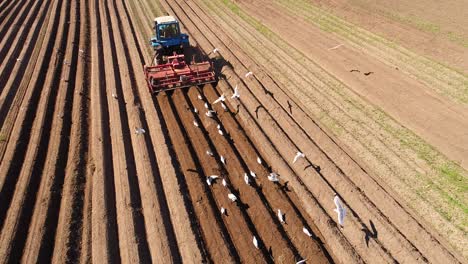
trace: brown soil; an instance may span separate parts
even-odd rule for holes
[[[162,1],[78,0],[56,1],[0,1],[0,32],[4,37],[0,42],[0,201],[0,262],[147,263],[294,263],[304,259],[316,263],[412,262],[462,262],[461,258],[449,248],[436,232],[401,202],[399,197],[354,159],[352,152],[319,126],[314,117],[284,86],[285,72],[274,76],[278,69],[267,67],[260,54],[249,54],[250,48],[241,46],[235,38],[240,35],[255,43],[259,36],[229,15],[229,11],[217,2],[214,7],[224,16],[224,21],[213,15],[204,1]],[[198,50],[207,55],[215,46],[221,49],[220,54],[210,54],[221,77],[216,86],[193,87],[152,96],[147,91],[142,65],[149,62],[152,54],[147,39],[153,33],[148,21],[165,13],[176,15]],[[337,226],[333,200],[334,192],[340,196],[348,211],[344,229]],[[240,88],[242,98],[225,100],[229,109],[225,112],[219,104],[210,104],[223,93],[229,98],[235,85]],[[264,49],[283,56],[284,50],[265,41]],[[315,81],[291,78],[288,82],[306,87]],[[266,176],[273,171],[280,174],[280,183],[270,182]],[[299,149],[307,156],[293,165],[292,158]],[[211,118],[206,116],[205,102],[218,114]],[[220,178],[209,187],[206,177],[219,174]],[[283,224],[277,216],[278,208],[286,216]],[[244,180],[244,175],[255,171],[256,177],[249,176],[249,185]],[[242,77],[249,69],[255,72],[253,78]],[[230,202],[228,193],[236,194],[238,202]],[[146,133],[138,135],[135,128],[144,128]],[[313,236],[305,236],[302,228],[307,228]],[[255,236],[260,248],[255,248],[252,241]],[[227,215],[220,214],[221,206],[227,209]],[[226,180],[227,186],[221,185],[221,178]],[[414,82],[404,79],[402,85]]]

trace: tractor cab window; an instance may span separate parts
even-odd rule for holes
[[[178,24],[163,24],[158,26],[158,29],[160,37],[164,39],[174,38],[178,36],[179,34],[179,29],[177,25]]]

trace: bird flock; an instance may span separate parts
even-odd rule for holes
[[[227,198],[233,203],[240,205],[240,198],[238,193],[231,190],[225,177],[221,177],[218,175],[211,175],[206,177],[206,184],[211,187],[221,181],[222,186],[226,188],[227,192]],[[335,193],[333,200],[336,208],[334,210],[337,214],[337,221],[342,229],[344,226],[344,221],[346,214],[346,209],[343,205],[339,197]],[[250,170],[243,173],[243,178],[246,185],[253,187],[257,186],[255,182],[257,178],[257,174],[254,171]],[[211,108],[209,104],[200,93],[197,97],[200,100],[204,101],[205,116],[213,120],[217,120],[216,116],[217,112]],[[223,92],[217,99],[213,101],[211,105],[219,104],[224,111],[228,111],[228,108],[225,103],[226,101],[226,96]],[[266,177],[268,181],[275,184],[279,184],[281,176],[270,169],[270,173]],[[215,157],[216,154],[219,158],[219,162],[226,167],[227,159],[222,155],[214,152],[210,149],[206,150],[206,154],[211,157]],[[277,220],[281,225],[286,224],[286,213],[277,207],[276,212]],[[233,90],[232,94],[229,98],[233,100],[239,100],[241,96],[238,85],[236,85]],[[296,164],[300,159],[306,159],[306,155],[299,151],[297,151],[292,160],[292,164]],[[260,249],[262,246],[260,240],[254,235],[252,239],[252,243],[256,249]],[[226,134],[221,124],[219,121],[216,127],[218,132],[222,137]],[[313,235],[309,229],[304,225],[302,228],[303,233],[308,237],[313,237]],[[220,206],[219,212],[221,216],[228,217],[227,209],[223,206]],[[135,133],[140,136],[146,132],[143,128],[135,128]],[[260,156],[256,156],[256,162],[260,165],[265,166],[263,160]],[[248,71],[245,75],[245,79],[253,76],[253,72]],[[195,127],[200,128],[200,125],[195,118],[192,123]],[[199,110],[193,106],[192,111],[194,114],[198,114]],[[214,54],[218,53],[219,49],[215,48],[212,52]],[[295,263],[305,263],[305,258]],[[112,94],[112,97],[117,98],[116,94]]]

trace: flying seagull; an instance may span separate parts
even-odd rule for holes
[[[260,157],[258,155],[257,158],[257,162],[258,164],[262,164],[262,161]]]
[[[219,98],[215,100],[212,104],[215,104],[222,101],[224,102],[225,100],[225,96],[223,93]]]
[[[256,174],[252,171],[250,171],[250,175],[254,178],[256,178]]]
[[[249,73],[248,71],[245,75],[245,79],[246,78],[250,76],[254,74],[253,73],[249,71]]]
[[[258,241],[257,240],[255,236],[253,236],[253,243],[256,248],[259,249]]]
[[[273,172],[268,175],[268,180],[272,181],[273,182],[279,182],[279,179],[277,174]]]
[[[218,48],[214,48],[208,55],[213,54],[211,53],[215,54],[219,52],[219,49]]]
[[[218,178],[220,177],[216,175],[212,175],[208,177],[207,177],[206,181],[209,186],[211,186],[214,181]]]
[[[194,126],[199,127],[199,124],[194,120],[193,122]]]
[[[284,214],[282,213],[280,209],[278,209],[278,213],[277,214],[278,218],[283,225],[285,222],[284,218]]]
[[[229,192],[228,197],[232,202],[236,202],[237,200],[237,198],[234,194],[230,193]]]
[[[244,173],[244,180],[247,185],[250,185],[250,180],[247,174],[248,173]]]
[[[232,96],[231,95],[231,99],[236,99],[240,97],[240,96],[237,85],[236,85],[234,89],[234,92]]]
[[[142,134],[144,134],[146,131],[142,128],[135,128],[135,133],[139,135]]]
[[[346,215],[346,210],[342,205],[341,201],[337,194],[335,194],[334,198],[334,202],[336,206],[336,209],[334,209],[335,213],[336,211],[338,216],[338,221],[339,225],[343,228],[344,223],[344,219]]]
[[[294,163],[300,158],[304,158],[305,156],[306,155],[300,152],[297,152],[296,156],[294,158],[293,163]]]
[[[312,237],[312,235],[309,230],[305,227],[303,227],[303,231],[307,236]]]

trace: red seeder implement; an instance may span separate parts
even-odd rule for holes
[[[213,70],[213,65],[209,62],[201,62],[188,65],[185,61],[183,55],[173,54],[175,55],[167,57],[167,63],[154,66],[144,66],[144,70],[148,86],[151,93],[153,93],[198,85],[215,82],[215,74]]]

